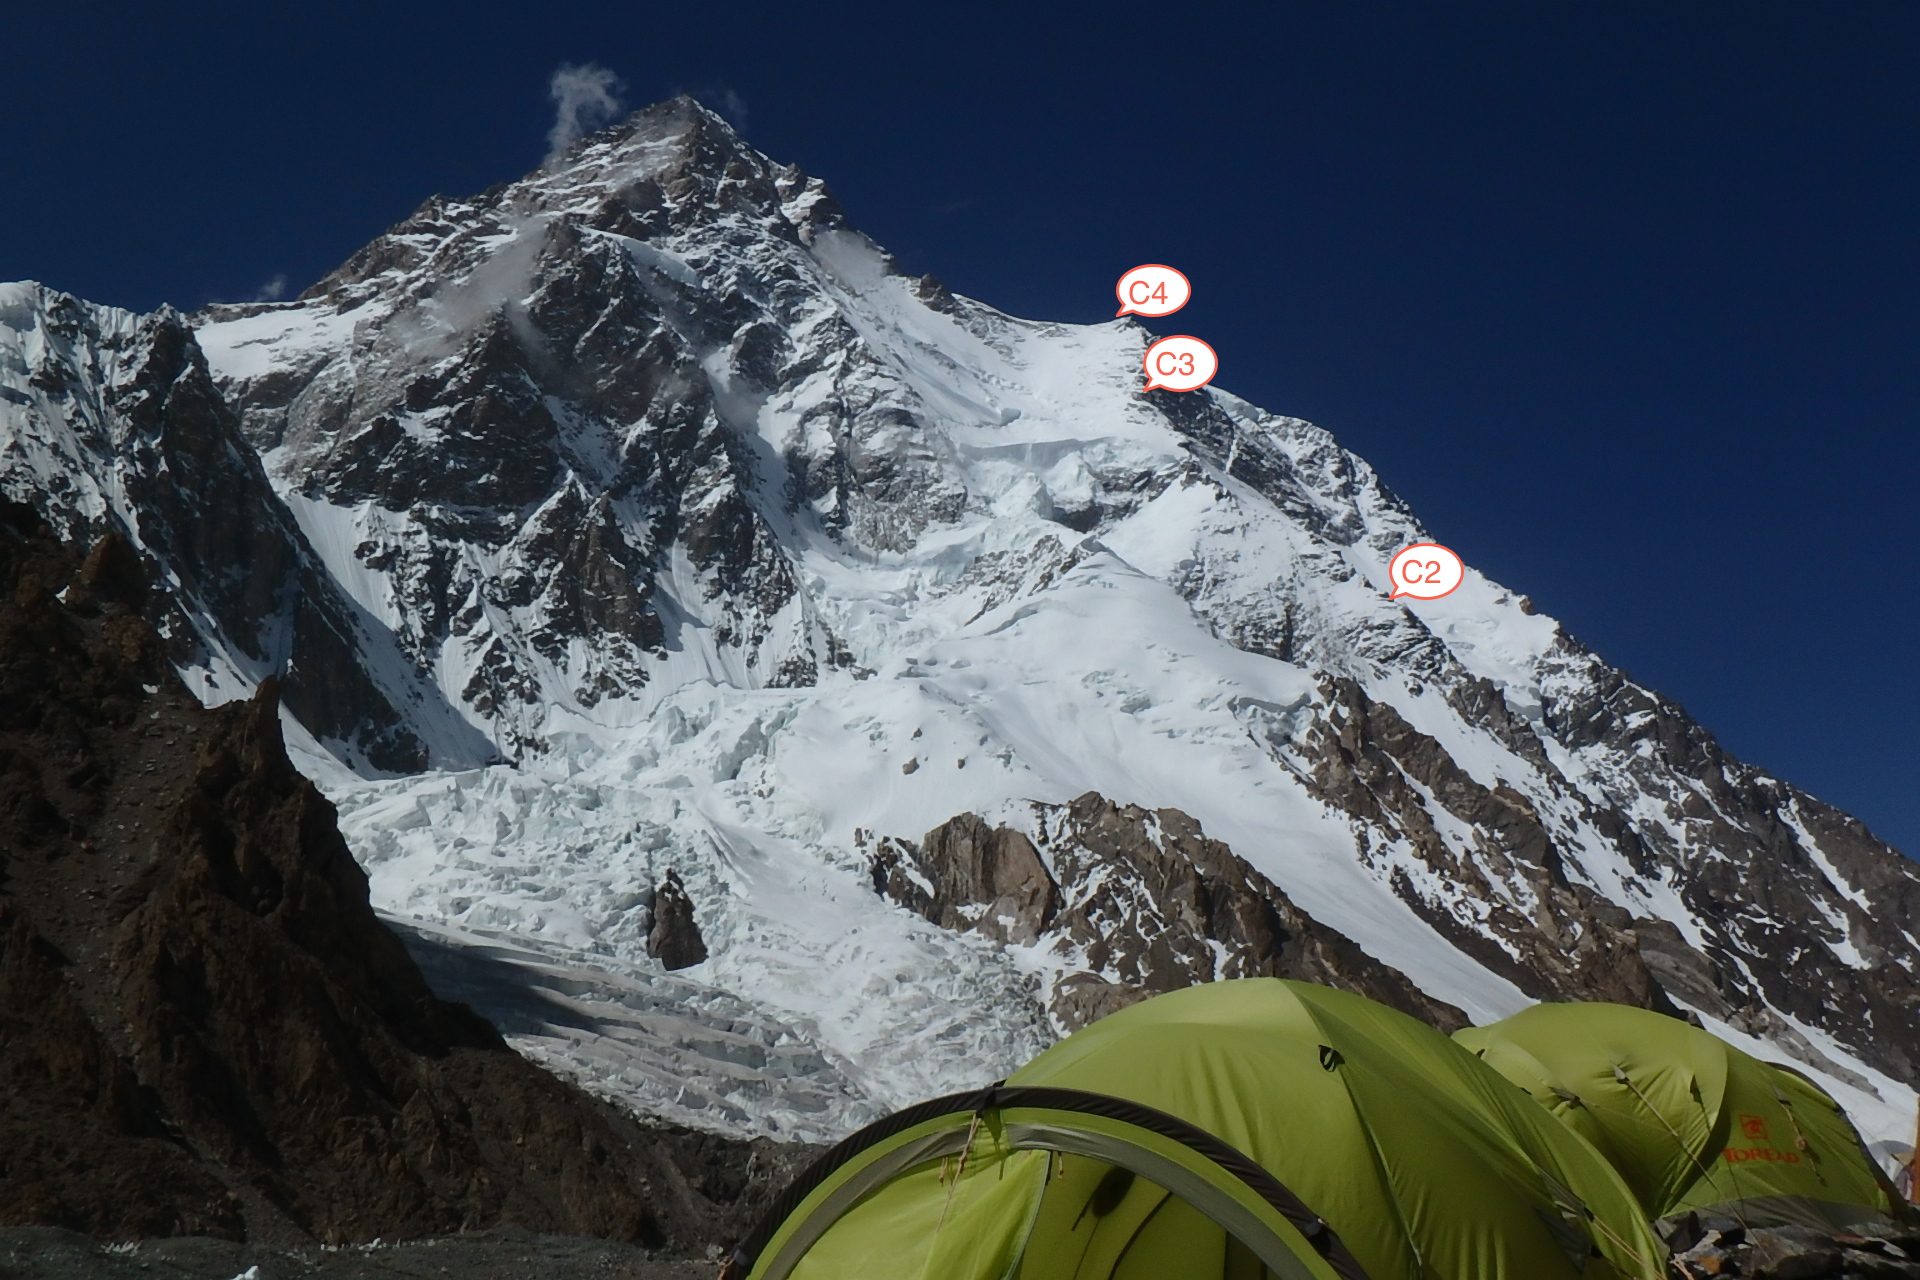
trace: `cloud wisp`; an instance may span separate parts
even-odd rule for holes
[[[693,96],[725,119],[738,132],[746,131],[748,116],[748,106],[743,96],[723,81],[695,92]]]
[[[550,167],[582,136],[604,126],[620,115],[623,105],[619,96],[625,87],[614,72],[595,63],[563,64],[550,79],[550,92],[556,107],[556,117],[548,136],[548,148],[544,164]]]

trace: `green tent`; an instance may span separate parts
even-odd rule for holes
[[[761,1280],[1572,1280],[1655,1280],[1667,1256],[1627,1186],[1590,1145],[1562,1128],[1476,1058],[1421,1022],[1357,996],[1298,982],[1253,978],[1188,988],[1127,1008],[1058,1043],[999,1086],[935,1100],[891,1116],[841,1142],[795,1182],[736,1256],[731,1274]]]
[[[1461,1030],[1454,1037],[1603,1153],[1632,1187],[1649,1216],[1669,1228],[1690,1211],[1710,1221],[1750,1226],[1796,1224],[1827,1229],[1883,1221],[1892,1211],[1888,1190],[1840,1107],[1797,1072],[1770,1065],[1685,1022],[1643,1009],[1602,1003],[1539,1005],[1489,1026]]]

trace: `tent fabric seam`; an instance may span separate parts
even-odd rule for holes
[[[1184,1145],[1239,1180],[1294,1227],[1343,1280],[1367,1280],[1366,1273],[1329,1224],[1287,1188],[1271,1172],[1222,1139],[1177,1116],[1126,1099],[1088,1091],[1042,1086],[1011,1086],[998,1082],[981,1090],[932,1099],[898,1111],[848,1136],[813,1162],[774,1200],[745,1241],[736,1249],[728,1275],[747,1276],[782,1225],[833,1174],[867,1150],[917,1126],[944,1116],[1024,1108],[1086,1114],[1126,1123]]]
[[[1286,1241],[1242,1206],[1200,1176],[1137,1144],[1129,1144],[1137,1154],[1135,1165],[1121,1165],[1122,1154],[1112,1148],[1122,1141],[1092,1130],[1028,1122],[1014,1122],[1007,1127],[1028,1140],[1068,1133],[1082,1141],[1055,1139],[1051,1142],[1034,1142],[1042,1148],[1089,1156],[1136,1172],[1164,1190],[1190,1204],[1253,1249],[1279,1280],[1294,1276],[1312,1276],[1312,1270],[1299,1261]],[[1321,1256],[1344,1280],[1367,1280],[1356,1264],[1351,1272],[1344,1270],[1334,1258]],[[1252,1236],[1272,1239],[1285,1257],[1269,1257]]]

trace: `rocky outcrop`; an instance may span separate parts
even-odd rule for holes
[[[275,686],[268,680],[253,700],[206,712],[168,672],[165,647],[125,594],[138,560],[111,538],[78,567],[27,508],[0,512],[0,1033],[1,1223],[46,1222],[104,1236],[273,1233],[337,1242],[481,1228],[495,1223],[694,1248],[728,1228],[729,1206],[757,1194],[754,1148],[707,1136],[647,1130],[521,1059],[470,1009],[434,998],[404,949],[369,909],[366,880],[338,835],[331,805],[290,765],[281,742]]]
[[[997,941],[1028,945],[1035,943],[1053,919],[1059,900],[1058,886],[1026,836],[1009,828],[992,828],[974,814],[962,814],[928,833],[918,848],[896,840],[883,842],[869,865],[876,890],[944,928],[972,931]]]
[[[677,970],[701,963],[708,958],[708,951],[695,919],[693,905],[676,871],[669,869],[653,894],[652,921],[646,939],[647,954],[661,961],[667,970]]]
[[[183,1234],[238,1237],[243,1221],[240,1203],[165,1122],[164,1111],[144,1089],[135,1073],[87,1017],[63,971],[69,962],[32,927],[10,894],[0,894],[0,1142],[0,1222],[47,1224],[118,1238]]]
[[[1711,1277],[1749,1278],[1753,1280],[1853,1280],[1857,1277],[1871,1277],[1875,1280],[1920,1280],[1920,1236],[1910,1224],[1884,1233],[1865,1228],[1837,1233],[1793,1226],[1747,1229],[1708,1230],[1691,1240],[1682,1239],[1673,1261],[1673,1273],[1684,1280],[1707,1280]]]
[[[1329,711],[1283,752],[1314,792],[1350,817],[1366,857],[1376,859],[1401,896],[1462,950],[1539,1000],[1608,1000],[1677,1013],[1675,1000],[1769,1041],[1807,1065],[1870,1090],[1864,1078],[1837,1063],[1780,1016],[1782,1011],[1825,1029],[1897,1080],[1913,1080],[1920,1055],[1920,981],[1895,956],[1912,949],[1900,921],[1915,909],[1920,876],[1906,860],[1829,807],[1726,757],[1709,736],[1670,705],[1611,672],[1595,681],[1613,694],[1582,710],[1556,703],[1563,743],[1625,764],[1643,796],[1672,788],[1646,761],[1662,759],[1683,768],[1693,785],[1671,801],[1675,817],[1698,830],[1698,846],[1671,848],[1624,812],[1636,793],[1623,787],[1616,806],[1577,787],[1549,757],[1531,725],[1510,713],[1492,686],[1468,684],[1456,707],[1537,769],[1548,795],[1530,800],[1511,786],[1480,784],[1435,740],[1349,679],[1332,677],[1321,686]],[[1617,844],[1622,860],[1644,878],[1671,883],[1702,925],[1703,945],[1694,945],[1671,921],[1635,915],[1577,876],[1594,834]],[[1864,911],[1859,896],[1870,884],[1890,914]],[[1388,850],[1411,851],[1419,876],[1388,861]],[[1819,855],[1845,864],[1823,868],[1799,831],[1817,832]],[[1834,892],[1837,874],[1852,892]],[[1469,834],[1448,840],[1441,827]]]
[[[77,575],[70,560],[43,539],[31,548],[16,530],[40,527],[32,512],[11,505],[0,512],[0,1005],[0,1221],[43,1223],[119,1237],[155,1234],[236,1235],[243,1222],[241,1203],[172,1123],[163,1105],[134,1071],[97,920],[125,903],[126,877],[114,875],[133,803],[112,807],[103,794],[118,780],[95,740],[100,723],[126,732],[148,702],[142,683],[166,678],[158,645],[123,593],[141,577],[121,547],[109,540]],[[64,588],[78,610],[115,585],[123,603],[97,619],[85,639],[54,594]],[[135,763],[138,781],[159,765]],[[100,651],[96,661],[82,650],[87,640]]]
[[[1478,612],[1538,655],[1517,669],[1473,658],[1478,643],[1408,607],[1395,615],[1359,605],[1376,591],[1358,565],[1430,536],[1363,462],[1322,437],[1250,430],[1254,422],[1296,426],[1224,401],[1168,396],[1167,410],[1209,473],[1194,481],[1230,493],[1221,475],[1254,488],[1296,528],[1312,531],[1248,575],[1248,539],[1237,526],[1185,560],[1178,588],[1212,628],[1245,650],[1304,666],[1322,677],[1318,698],[1281,716],[1242,716],[1275,757],[1351,823],[1357,854],[1457,946],[1538,997],[1619,999],[1659,1007],[1665,997],[1745,1026],[1784,1026],[1783,1015],[1825,1032],[1898,1081],[1918,1085],[1920,869],[1847,815],[1729,754],[1677,704],[1612,667],[1559,628],[1533,627],[1537,612],[1527,598],[1496,594]],[[1813,1066],[1796,1031],[1780,1047]]]
[[[1677,832],[1647,826],[1637,837],[1643,862],[1672,884],[1701,928],[1701,951],[1712,964],[1718,996],[1762,1036],[1783,1014],[1825,1031],[1869,1063],[1904,1083],[1920,1085],[1920,868],[1875,836],[1858,821],[1796,787],[1734,758],[1679,706],[1609,667],[1576,641],[1563,641],[1543,711],[1544,727],[1595,765],[1593,786],[1616,827],[1631,833],[1630,805],[1659,805]],[[1803,1057],[1791,1037],[1781,1047]]]
[[[442,700],[394,654],[391,635],[337,587],[271,484],[222,395],[185,320],[170,308],[139,318],[31,284],[0,285],[0,385],[13,393],[0,399],[0,493],[35,508],[67,541],[86,546],[110,533],[122,538],[165,589],[144,595],[141,611],[163,640],[172,665],[192,672],[203,697],[218,702],[245,695],[262,677],[279,675],[283,700],[304,726],[357,766],[400,771],[424,769],[435,755],[448,762],[485,760],[491,749],[446,713]]]
[[[1197,822],[1177,809],[1146,810],[1089,793],[1066,805],[1034,805],[1034,837],[1008,827],[990,827],[975,814],[960,815],[928,833],[920,843],[881,838],[868,855],[876,890],[945,928],[967,929],[1004,944],[1035,947],[1056,969],[1046,997],[1054,1023],[1067,1032],[1150,995],[1224,978],[1278,976],[1316,982],[1367,995],[1450,1032],[1467,1023],[1460,1010],[1425,996],[1404,974],[1373,959],[1350,939],[1314,920],[1224,844],[1206,837]]]
[[[1537,999],[1610,1001],[1678,1013],[1640,955],[1629,912],[1568,878],[1560,850],[1531,802],[1509,786],[1487,787],[1468,774],[1435,739],[1413,728],[1391,705],[1373,700],[1353,680],[1333,679],[1323,689],[1331,714],[1308,730],[1299,750],[1313,769],[1308,779],[1315,792],[1351,816],[1372,841],[1403,840],[1429,873],[1420,882],[1453,890],[1444,896],[1423,890],[1402,870],[1394,880],[1399,895],[1463,950]],[[1449,820],[1472,830],[1473,848],[1464,851],[1442,837],[1438,825]]]

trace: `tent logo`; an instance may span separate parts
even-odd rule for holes
[[[1726,1147],[1723,1152],[1724,1159],[1729,1163],[1743,1163],[1756,1161],[1773,1163],[1794,1164],[1802,1163],[1800,1152],[1792,1151],[1783,1152],[1770,1147]]]
[[[1742,1113],[1738,1118],[1741,1130],[1746,1138],[1754,1140],[1768,1140],[1768,1131],[1766,1119],[1757,1115]]]

